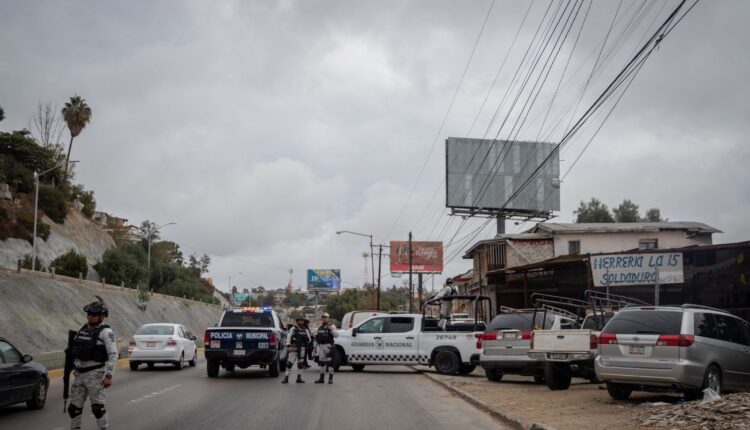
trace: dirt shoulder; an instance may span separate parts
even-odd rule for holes
[[[507,375],[498,383],[487,380],[481,368],[466,376],[453,376],[439,375],[431,368],[417,367],[431,376],[469,394],[520,422],[520,427],[529,428],[536,423],[559,430],[602,429],[642,429],[639,417],[653,408],[649,403],[664,402],[677,403],[682,396],[635,392],[628,401],[614,401],[603,387],[581,379],[574,379],[569,390],[559,391],[551,391],[546,385],[535,383],[531,377]]]

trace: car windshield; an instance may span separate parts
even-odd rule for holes
[[[620,313],[611,319],[609,323],[605,326],[604,331],[608,333],[619,334],[652,334],[656,335],[669,334],[680,334],[682,322],[683,313],[678,311],[637,310],[625,311]]]
[[[136,334],[137,335],[174,335],[174,327],[166,325],[149,325],[140,327]]]
[[[497,315],[491,322],[489,328],[491,330],[528,330],[532,328],[531,322],[533,313],[529,312],[525,312],[523,313],[509,313]],[[548,313],[544,325],[545,328],[550,328],[554,321],[554,316]],[[543,312],[536,315],[536,325],[541,327],[544,316]]]
[[[274,327],[272,314],[269,312],[226,312],[220,326],[225,327]]]

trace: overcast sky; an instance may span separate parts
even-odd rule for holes
[[[270,289],[286,285],[292,267],[295,285],[304,285],[306,268],[341,268],[345,287],[363,284],[368,238],[334,234],[339,229],[374,235],[375,244],[406,238],[410,229],[418,240],[450,240],[462,220],[445,216],[444,141],[448,136],[494,137],[499,127],[489,123],[549,4],[545,1],[330,1],[78,2],[0,1],[0,103],[7,113],[0,130],[24,129],[38,102],[62,104],[75,93],[85,98],[94,113],[90,123],[75,141],[71,158],[78,161],[77,180],[94,191],[99,209],[128,219],[136,225],[146,218],[159,224],[177,222],[161,231],[164,238],[178,242],[186,252],[207,253],[213,258],[210,274],[221,289],[228,289],[228,275],[243,272],[231,282],[241,288],[263,285]],[[722,230],[714,242],[750,240],[749,144],[750,114],[749,1],[703,1],[687,16],[652,55],[614,112],[562,184],[559,222],[570,222],[578,202],[596,196],[612,207],[628,197],[645,209],[657,206],[669,220],[700,221]],[[546,125],[580,114],[615,75],[647,33],[653,31],[678,2],[647,1],[643,7],[640,1],[596,1],[583,23],[586,2],[518,139],[559,139],[561,133],[540,133],[543,116],[552,101]],[[642,16],[577,105],[578,87],[587,80],[613,17],[619,17],[606,47],[612,47],[631,16]],[[602,120],[598,117],[561,155],[564,174]],[[486,16],[488,21],[444,127],[440,130]],[[470,262],[459,257],[448,263],[446,276],[469,270]],[[454,238],[464,238],[484,221],[467,220]],[[474,240],[492,237],[494,225],[487,227]],[[510,46],[528,9],[528,15],[512,51]],[[509,233],[531,226],[508,223]],[[492,82],[507,53],[507,59],[494,88]],[[460,242],[445,251],[449,256],[460,250]],[[384,285],[402,282],[386,276]]]

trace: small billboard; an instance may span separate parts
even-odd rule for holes
[[[415,273],[442,273],[443,269],[443,243],[440,242],[412,241],[412,271]],[[409,241],[390,241],[390,269],[391,273],[405,273],[409,272]]]
[[[461,138],[449,137],[446,141],[446,206],[456,212],[466,211],[494,213],[501,212],[515,215],[546,213],[560,210],[559,167],[559,155],[553,143]]]
[[[672,284],[684,282],[683,263],[682,253],[657,253],[601,255],[591,256],[591,269],[595,287],[614,286],[643,285],[654,285],[658,279],[659,284]]]
[[[307,269],[307,289],[313,291],[339,291],[341,287],[341,273],[340,269]]]

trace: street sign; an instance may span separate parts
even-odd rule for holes
[[[684,282],[683,263],[682,252],[674,253],[654,253],[601,255],[591,256],[591,269],[595,287],[638,285],[653,285],[657,283],[657,273],[658,275],[658,284],[675,284]]]

